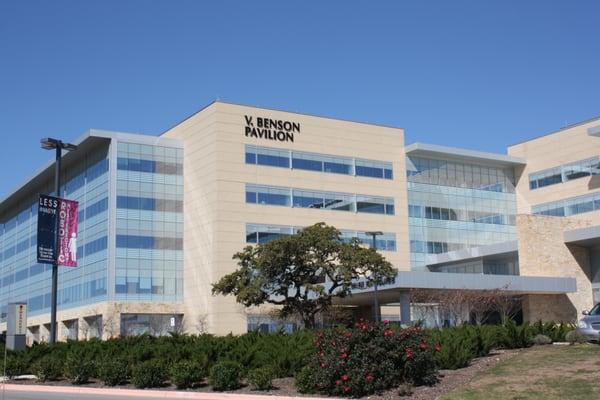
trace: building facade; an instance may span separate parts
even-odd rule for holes
[[[211,295],[211,284],[237,268],[231,256],[243,247],[272,240],[321,221],[339,228],[344,239],[358,238],[368,243],[367,231],[381,231],[376,247],[399,271],[396,280],[379,289],[384,314],[409,322],[411,288],[470,290],[504,289],[522,298],[525,319],[575,319],[581,310],[591,307],[594,293],[600,290],[600,241],[596,247],[594,227],[598,223],[600,187],[594,183],[600,161],[600,139],[594,136],[600,120],[586,122],[534,140],[509,147],[507,156],[418,143],[405,146],[403,129],[225,103],[216,101],[157,137],[91,130],[76,142],[80,148],[63,156],[63,197],[79,201],[78,267],[60,267],[58,308],[59,338],[107,337],[148,332],[158,334],[175,330],[221,334],[244,332],[248,329],[276,329],[270,308],[245,309],[229,297]],[[0,202],[0,329],[5,329],[6,304],[13,302],[27,302],[29,341],[43,341],[49,336],[50,266],[36,263],[37,199],[40,193],[52,194],[52,164],[47,165]],[[343,303],[359,310],[369,308],[373,288],[360,287]],[[282,326],[295,329],[289,321]],[[557,140],[570,146],[556,146]]]

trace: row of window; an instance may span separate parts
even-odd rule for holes
[[[89,183],[102,175],[108,171],[108,160],[104,159],[89,167],[83,172],[68,181],[64,186],[64,193],[69,194],[83,186],[86,182]],[[33,205],[22,211],[16,216],[12,218],[3,225],[4,230],[4,234],[8,233],[18,225],[25,223],[32,215],[37,215],[37,202],[33,204]],[[2,233],[2,229],[0,229],[0,233]]]
[[[394,199],[392,198],[353,194],[303,190],[299,189],[263,186],[246,184],[246,202],[251,203],[267,205],[275,205],[291,207],[306,208],[337,210],[355,212],[394,215]]]
[[[410,252],[413,253],[439,254],[462,249],[466,247],[466,244],[456,243],[450,243],[444,242],[432,241],[410,240]]]
[[[277,167],[350,175],[379,178],[384,179],[393,179],[393,172],[392,163],[389,162],[366,160],[354,158],[295,151],[269,148],[250,145],[246,145],[245,152],[245,162],[248,164],[253,164]]]
[[[144,172],[171,175],[183,175],[183,164],[151,160],[131,158],[118,157],[117,162],[117,169],[139,172]]]
[[[39,274],[45,271],[51,270],[51,264],[37,264],[37,263],[31,266],[9,274],[0,279],[0,287],[5,287],[11,284],[21,281]],[[78,247],[77,252],[79,263],[85,257],[106,249],[107,247],[107,237],[104,236]]]
[[[79,211],[78,214],[78,222],[80,223],[87,219],[91,218],[107,210],[108,208],[108,198],[104,198],[100,200]]]
[[[126,277],[118,276],[115,279],[115,292],[118,294],[146,294],[169,295],[183,294],[182,280],[179,280],[179,285],[176,278],[130,276]]]
[[[251,224],[246,224],[246,242],[257,244],[266,243],[279,238],[297,233],[302,227],[275,225]],[[376,239],[376,248],[379,250],[392,251],[396,251],[396,237],[394,233],[383,233],[382,235],[378,235]],[[357,238],[362,242],[370,246],[372,243],[372,237],[364,232],[349,230],[340,230],[342,240],[348,242],[353,238]]]
[[[90,298],[106,295],[106,278],[100,278],[102,279],[97,279],[65,288],[59,290],[57,301],[58,305],[63,305],[78,302]],[[28,310],[32,312],[50,308],[51,306],[51,293],[46,293],[46,294],[35,296],[28,299]]]
[[[532,207],[532,213],[536,214],[554,216],[567,216],[589,212],[600,210],[600,193],[596,193],[588,195],[538,205]]]
[[[180,213],[183,212],[183,202],[180,200],[160,199],[129,196],[117,196],[117,208],[139,210],[170,212],[176,212]]]
[[[414,205],[409,205],[409,217],[441,220],[458,221],[462,221],[478,223],[505,225],[515,225],[515,217],[496,213],[476,211],[466,210],[460,210],[449,208]]]
[[[406,158],[406,165],[408,181],[413,182],[431,184],[441,186],[447,186],[465,188],[471,188],[484,191],[503,192],[514,193],[514,175],[511,168],[502,168],[460,163],[452,161],[424,158],[411,156]]]
[[[529,181],[530,189],[535,189],[564,182],[594,175],[600,174],[600,156],[595,157],[566,164],[546,170],[529,174]]]
[[[149,236],[127,235],[117,235],[116,240],[116,244],[117,248],[144,249],[171,250],[183,250],[183,239],[175,237],[159,237]]]
[[[87,168],[81,173],[66,182],[64,186],[64,192],[68,195],[74,192],[85,185],[87,181],[88,184],[108,171],[108,159],[103,159],[92,165]]]
[[[482,263],[480,260],[475,262],[472,262],[449,265],[431,268],[431,272],[454,273],[471,273],[489,275],[519,275],[518,261],[495,261]]]

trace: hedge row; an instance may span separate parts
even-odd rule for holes
[[[146,335],[108,340],[72,341],[55,345],[37,344],[19,353],[10,353],[7,362],[7,376],[13,376],[30,373],[37,375],[40,380],[51,380],[65,377],[75,384],[85,383],[91,378],[99,379],[107,385],[113,386],[129,381],[139,387],[161,386],[169,382],[181,388],[191,387],[207,378],[214,390],[227,390],[237,388],[243,376],[256,389],[268,389],[271,385],[271,378],[296,376],[302,391],[341,395],[353,395],[371,393],[406,381],[415,384],[428,383],[437,368],[452,369],[464,367],[475,357],[486,355],[492,348],[517,348],[530,346],[537,335],[545,335],[553,341],[565,341],[565,335],[574,328],[568,324],[541,323],[517,325],[512,322],[498,326],[467,326],[439,329],[401,329],[384,323],[376,325],[360,322],[356,326],[313,332],[305,330],[290,334],[267,334],[255,332],[239,336],[181,335],[154,337]],[[350,378],[344,381],[339,371],[345,368],[358,378],[349,383]],[[307,372],[306,365],[313,372],[323,364],[328,367],[319,369],[320,376]],[[378,374],[386,382],[373,382]],[[347,349],[345,357],[341,354],[339,345]],[[335,341],[338,347],[333,349],[326,347]],[[338,370],[329,370],[329,365],[335,365]],[[371,367],[364,360],[372,360]]]

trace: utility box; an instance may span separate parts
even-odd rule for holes
[[[27,320],[27,307],[26,303],[9,303],[7,309],[7,328],[6,345],[7,349],[16,351],[24,349],[26,346]]]

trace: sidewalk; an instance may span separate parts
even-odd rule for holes
[[[126,396],[134,398],[151,398],[178,399],[207,400],[232,400],[236,399],[245,400],[296,400],[300,399],[305,400],[336,400],[332,397],[323,398],[315,397],[301,397],[270,395],[248,394],[218,393],[220,392],[205,393],[181,391],[149,390],[106,388],[87,388],[81,387],[59,386],[30,385],[24,384],[0,384],[0,389],[4,388],[6,391],[35,393],[62,394],[74,394],[104,396]]]

